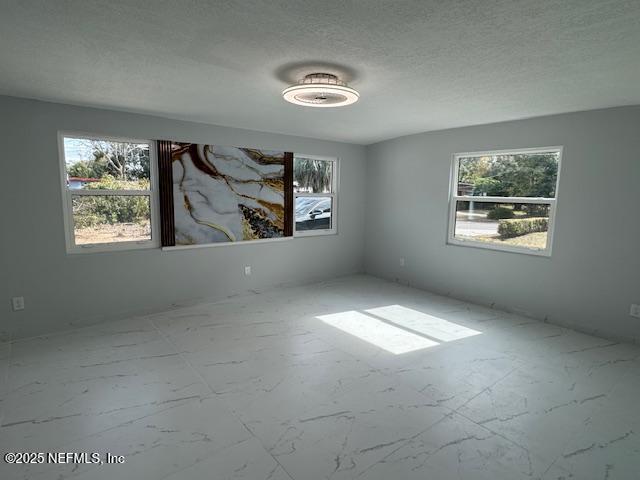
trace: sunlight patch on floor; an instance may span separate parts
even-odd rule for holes
[[[448,342],[481,334],[482,332],[409,308],[398,305],[389,305],[382,307],[368,309],[361,312],[354,310],[320,316],[316,317],[325,323],[347,333],[396,355],[432,347],[438,345],[442,342]]]
[[[481,334],[482,332],[451,322],[441,318],[399,305],[391,305],[387,306],[365,310],[365,312],[416,332],[422,334],[439,341],[447,342]]]
[[[437,342],[389,324],[373,317],[357,311],[346,311],[340,313],[318,316],[317,318],[330,325],[387,351],[394,354],[400,354],[431,347],[439,344]]]

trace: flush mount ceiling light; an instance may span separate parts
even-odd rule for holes
[[[335,75],[323,73],[314,73],[305,76],[304,79],[297,84],[289,87],[282,92],[283,98],[289,102],[298,105],[314,107],[337,107],[349,105],[355,103],[359,98],[359,93],[342,81]]]

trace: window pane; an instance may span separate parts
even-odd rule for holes
[[[534,204],[494,203],[471,201],[458,201],[456,205],[455,228],[454,238],[462,240],[471,240],[485,242],[497,245],[506,245],[538,250],[544,250],[547,245],[547,236],[550,204]]]
[[[148,143],[140,143],[120,142],[101,139],[92,139],[64,137],[64,150],[67,180],[67,187],[72,190],[77,189],[149,190],[150,182],[150,147]]]
[[[72,199],[75,245],[151,240],[150,196],[144,195],[124,196],[108,195],[73,195]]]
[[[295,202],[295,227],[297,231],[312,230],[327,230],[332,228],[332,197],[296,197]]]
[[[307,193],[332,193],[333,166],[335,162],[329,161],[305,158],[297,156],[294,160],[294,171],[293,176],[294,192]]]
[[[555,198],[555,192],[558,169],[559,152],[494,155],[485,155],[459,158],[458,195],[517,197],[534,197]]]

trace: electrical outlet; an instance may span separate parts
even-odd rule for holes
[[[400,257],[399,262],[400,267],[404,267],[406,262],[405,263],[405,259],[404,257]]]
[[[630,310],[630,316],[638,318],[640,318],[640,304],[632,304]]]
[[[245,266],[244,269],[245,276],[250,276],[251,274],[251,266]]]
[[[13,297],[12,300],[12,305],[13,311],[19,311],[24,309],[25,308],[24,301],[24,297]]]

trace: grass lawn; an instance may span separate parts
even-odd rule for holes
[[[516,237],[502,240],[498,237],[486,236],[481,236],[473,237],[474,240],[483,241],[496,244],[502,244],[532,248],[543,249],[546,247],[547,237],[547,232],[536,232]]]
[[[75,243],[78,245],[98,243],[107,243],[129,241],[138,241],[149,240],[151,237],[151,230],[149,221],[141,223],[102,224],[91,227],[75,228]]]

